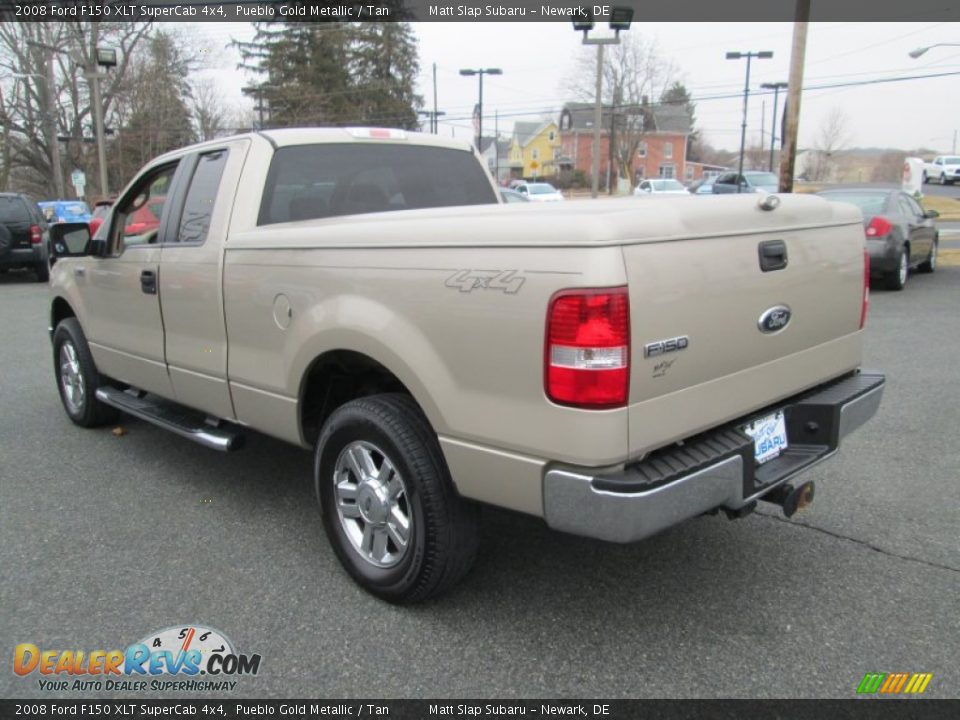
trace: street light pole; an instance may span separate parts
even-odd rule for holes
[[[726,59],[731,60],[747,59],[742,122],[737,184],[737,193],[740,193],[743,180],[743,167],[745,148],[745,139],[747,123],[747,117],[751,60],[755,57],[759,59],[769,59],[773,57],[773,52],[769,51],[762,51],[758,52],[726,52]]]
[[[771,125],[771,135],[769,159],[769,172],[773,172],[774,155],[776,135],[776,126],[778,95],[780,89],[784,89],[788,87],[788,83],[784,82],[777,82],[773,83],[763,83],[760,88],[767,89],[774,89],[773,113]]]
[[[461,76],[468,76],[479,75],[479,93],[478,116],[478,133],[476,143],[477,151],[481,152],[482,132],[483,102],[483,75],[503,75],[501,68],[480,68],[478,69],[461,69],[459,72]]]

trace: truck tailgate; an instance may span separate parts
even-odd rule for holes
[[[861,355],[860,323],[864,275],[864,238],[858,213],[843,205],[826,203],[816,198],[781,196],[781,207],[771,211],[760,210],[757,196],[694,199],[687,207],[684,236],[624,245],[623,251],[630,295],[631,331],[631,378],[629,420],[629,454],[633,457],[754,411],[858,367]],[[762,248],[769,248],[767,264],[777,266],[779,250],[786,249],[786,265],[779,269],[761,269]],[[761,317],[777,316],[762,329]],[[782,326],[785,308],[790,319]]]

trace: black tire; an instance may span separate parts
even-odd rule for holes
[[[927,185],[925,184],[929,184],[929,178],[925,170],[922,174],[922,184]]]
[[[898,291],[902,291],[905,287],[909,271],[909,250],[906,245],[901,248],[900,262],[901,264],[898,269],[885,274],[885,287],[889,290]]]
[[[33,267],[37,277],[37,281],[44,283],[49,282],[49,267],[46,262],[42,261]]]
[[[106,383],[97,370],[82,329],[76,318],[68,318],[61,321],[54,332],[53,345],[53,353],[55,377],[62,403],[67,414],[74,423],[83,427],[91,428],[115,422],[119,415],[117,410],[98,401],[95,396],[96,389]],[[77,376],[83,384],[82,400],[75,403],[68,401],[67,392],[62,376],[61,357],[61,349],[69,343],[74,351],[78,368]]]
[[[935,239],[930,252],[926,261],[925,261],[918,266],[919,272],[926,273],[932,273],[936,270],[937,262],[939,238],[935,238]]]
[[[361,587],[387,601],[399,604],[421,602],[445,592],[466,575],[475,560],[479,539],[479,510],[476,504],[463,500],[456,491],[435,434],[421,410],[409,396],[398,394],[382,394],[354,400],[338,408],[325,423],[316,446],[314,469],[315,489],[326,533],[341,564]],[[338,463],[349,449],[362,445],[372,450],[370,457],[381,457],[379,476],[388,461],[399,475],[403,488],[403,511],[409,515],[410,521],[406,548],[393,544],[399,558],[393,566],[384,567],[364,556],[348,535],[347,527],[363,528],[365,538],[367,526],[375,527],[359,509],[363,494],[358,481],[353,520],[342,520],[335,489]],[[341,470],[350,481],[350,470]],[[385,511],[383,517],[394,517]],[[370,512],[369,499],[365,511]]]

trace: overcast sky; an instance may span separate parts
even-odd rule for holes
[[[459,76],[461,67],[500,67],[504,76],[484,78],[484,131],[493,130],[493,111],[499,111],[501,133],[508,133],[514,120],[536,120],[572,99],[565,89],[575,69],[581,36],[567,23],[494,22],[413,24],[420,41],[421,76],[418,89],[432,109],[432,63],[437,63],[438,106],[452,121],[441,124],[441,132],[468,139],[473,133],[470,115],[477,98],[477,79]],[[684,82],[697,102],[697,126],[715,147],[738,148],[743,97],[710,98],[743,93],[745,62],[724,60],[726,50],[772,50],[774,59],[752,61],[751,90],[759,90],[760,83],[788,80],[792,23],[635,23],[629,32],[657,41],[664,56],[674,61]],[[800,145],[811,145],[826,115],[836,106],[845,114],[851,146],[875,146],[908,149],[923,146],[950,152],[955,130],[960,130],[960,79],[960,75],[891,83],[805,91],[801,108]],[[918,59],[908,57],[909,50],[937,43],[960,43],[960,23],[812,23],[808,37],[804,87],[941,73],[960,73],[960,47],[934,48]],[[211,70],[228,101],[241,102],[240,87],[249,80],[235,70],[236,58],[231,51],[217,50],[232,37],[250,38],[252,30],[244,24],[194,24],[200,40],[211,48]],[[759,139],[762,112],[765,130],[769,134],[772,96],[754,96],[749,102],[748,141]]]

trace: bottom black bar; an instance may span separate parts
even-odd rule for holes
[[[382,718],[428,720],[435,718],[483,718],[489,720],[508,718],[588,718],[592,720],[632,720],[636,719],[699,720],[755,718],[856,720],[867,719],[919,720],[960,717],[960,700],[902,699],[861,696],[850,700],[441,700],[246,700],[215,698],[171,700],[91,700],[87,699],[27,700],[0,700],[0,718],[112,718],[225,718],[229,719],[294,718],[313,720]]]

